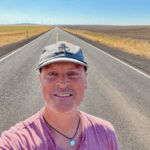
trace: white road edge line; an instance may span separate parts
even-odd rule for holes
[[[74,36],[76,38],[83,41],[84,42],[89,45],[95,48],[105,54],[120,62],[123,64],[136,71],[139,73],[140,73],[145,76],[149,78],[150,78],[150,76],[139,70],[131,66],[117,58],[105,52],[90,44],[84,41],[83,40],[78,38]],[[64,30],[63,29],[63,31],[64,31]],[[68,33],[68,32],[67,31],[67,33]]]
[[[36,40],[43,37],[44,35],[48,33],[49,32],[46,33],[43,35],[37,38],[29,43],[18,49],[13,52],[5,57],[1,59],[0,58],[0,62],[1,62],[12,55],[19,51],[23,48],[30,44]],[[50,31],[51,31],[51,30],[50,29]]]

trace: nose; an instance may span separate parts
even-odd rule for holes
[[[57,85],[62,88],[63,88],[67,87],[70,83],[70,81],[69,80],[65,74],[61,74],[61,76],[60,74],[57,81]]]

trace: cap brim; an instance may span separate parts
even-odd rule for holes
[[[75,59],[63,57],[61,59],[60,57],[58,58],[51,59],[45,62],[38,66],[39,67],[35,70],[42,68],[42,67],[55,62],[71,62],[75,63],[85,66],[89,67],[88,66],[86,63],[79,61]]]

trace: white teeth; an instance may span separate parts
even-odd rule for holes
[[[62,97],[65,96],[63,97],[70,96],[70,94],[69,94],[61,94],[56,96],[60,96]]]

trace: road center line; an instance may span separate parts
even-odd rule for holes
[[[56,44],[58,41],[58,33],[56,33]]]

